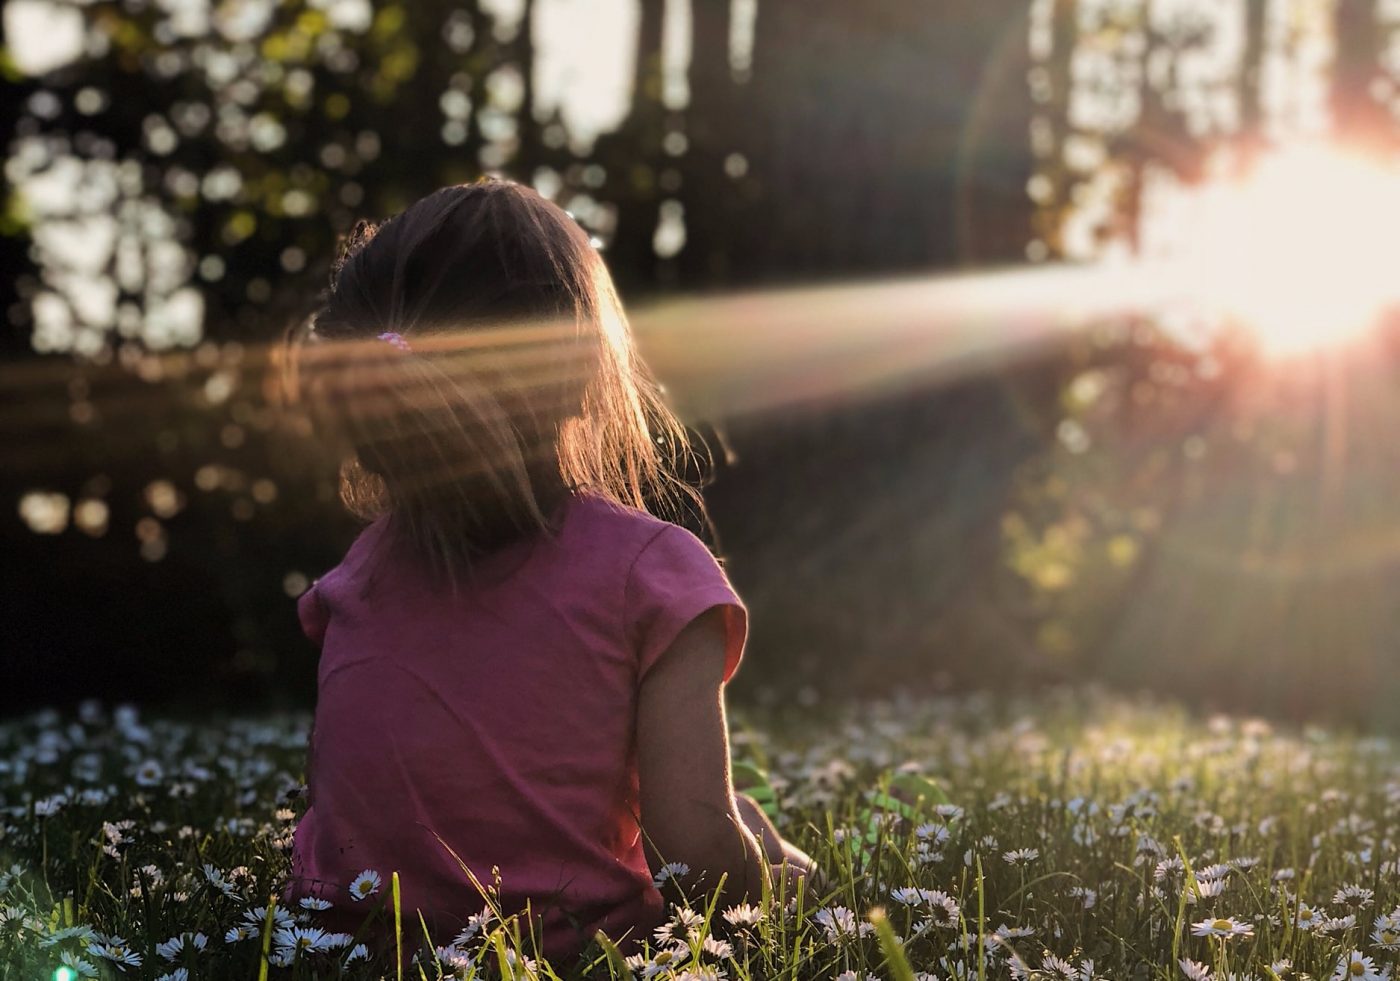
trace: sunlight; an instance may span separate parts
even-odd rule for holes
[[[1170,258],[1179,289],[1217,315],[1238,322],[1255,334],[1264,352],[1277,357],[1305,354],[1352,341],[1376,325],[1377,317],[1400,296],[1392,251],[1400,221],[1400,172],[1378,161],[1320,145],[1294,148],[1263,158],[1245,180],[1212,182],[1191,197],[1186,213],[1172,218],[1182,232]]]

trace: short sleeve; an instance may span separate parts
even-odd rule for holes
[[[324,602],[318,591],[317,585],[313,584],[309,589],[302,593],[297,602],[297,611],[299,622],[304,633],[318,648],[322,645],[329,622],[329,614]]]
[[[693,534],[680,526],[668,525],[648,542],[635,559],[628,578],[625,603],[628,630],[638,657],[638,680],[644,676],[690,622],[714,606],[724,608],[726,658],[723,681],[727,683],[739,666],[748,632],[748,611],[709,549]]]

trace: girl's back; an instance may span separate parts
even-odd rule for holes
[[[486,903],[477,888],[500,886],[492,904],[511,914],[530,904],[549,956],[576,952],[601,928],[611,936],[643,934],[662,909],[648,870],[673,861],[690,867],[680,884],[756,901],[770,884],[769,861],[811,863],[739,807],[730,781],[722,689],[744,649],[747,614],[717,563],[696,536],[641,509],[701,500],[681,476],[693,461],[686,433],[638,355],[611,277],[588,234],[559,206],[513,181],[486,180],[438,189],[381,224],[359,223],[335,263],[324,302],[288,347],[291,390],[340,467],[341,498],[370,523],[344,560],[298,601],[303,625],[322,647],[316,720],[308,768],[309,808],[295,834],[290,897],[311,894],[333,903],[320,920],[336,931],[354,932],[397,871],[405,926],[413,930],[420,910],[435,943],[446,946]]]
[[[740,661],[747,614],[720,567],[694,534],[638,510],[581,490],[565,497],[550,515],[554,531],[505,545],[477,564],[470,581],[453,593],[414,557],[387,514],[368,526],[341,563],[305,593],[297,605],[306,632],[322,646],[318,699],[308,775],[310,806],[297,830],[293,859],[296,893],[331,900],[331,925],[354,931],[361,912],[384,897],[358,898],[349,889],[361,872],[399,873],[407,923],[421,907],[438,944],[448,943],[484,905],[463,864],[486,886],[499,868],[501,906],[511,912],[531,901],[551,956],[576,952],[600,927],[612,936],[643,933],[660,917],[661,897],[653,885],[640,833],[636,745],[636,698],[641,680],[686,624],[716,605],[726,610],[726,680]]]

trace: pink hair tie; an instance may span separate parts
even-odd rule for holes
[[[406,352],[410,352],[411,348],[406,339],[400,334],[396,332],[386,332],[378,334],[377,338],[390,344],[400,351]]]

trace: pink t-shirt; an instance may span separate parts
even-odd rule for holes
[[[501,905],[522,910],[527,899],[539,920],[546,955],[566,957],[580,950],[600,927],[611,937],[648,931],[662,913],[640,838],[634,717],[640,680],[688,622],[712,607],[724,608],[727,636],[726,682],[739,663],[747,634],[747,610],[705,545],[686,529],[586,492],[573,494],[561,506],[558,536],[512,543],[479,564],[480,581],[453,595],[410,560],[382,517],[363,531],[342,562],[299,598],[298,611],[306,635],[321,646],[317,703],[308,770],[309,806],[295,832],[290,898],[312,894],[332,901],[328,925],[353,931],[364,911],[386,895],[392,871],[399,871],[404,922],[416,925],[420,908],[438,944],[447,944],[483,902],[455,855],[488,887],[499,867]],[[383,876],[381,895],[362,902],[348,896],[351,880],[366,868]]]

